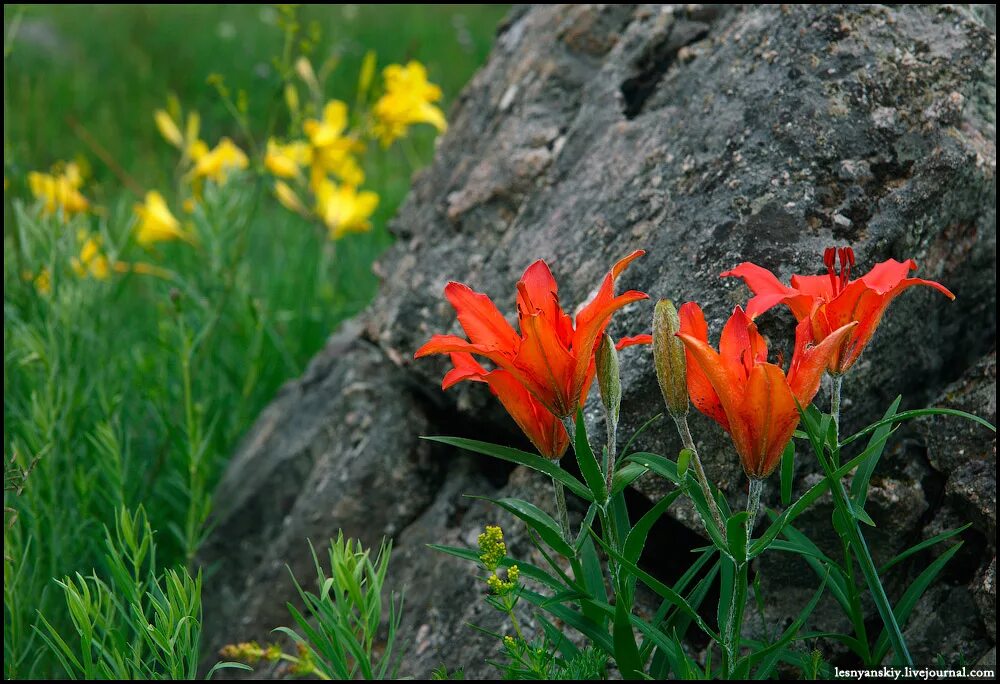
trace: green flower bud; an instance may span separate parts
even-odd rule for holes
[[[596,351],[596,373],[602,400],[610,421],[616,425],[619,421],[621,400],[622,396],[619,359],[616,347],[610,336],[605,333]]]
[[[653,352],[657,378],[664,400],[671,415],[676,418],[686,415],[689,408],[686,374],[686,361],[684,345],[676,336],[680,329],[680,320],[676,309],[670,300],[664,299],[656,303],[653,322]]]

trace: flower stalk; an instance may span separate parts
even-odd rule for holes
[[[713,520],[724,540],[726,536],[726,528],[717,502],[711,491],[710,485],[692,436],[688,423],[686,415],[674,416],[675,424],[682,441],[683,447],[691,453],[691,462],[694,467],[697,480],[705,498]]]

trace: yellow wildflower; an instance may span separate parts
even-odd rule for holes
[[[379,198],[375,192],[369,191],[358,192],[352,185],[339,185],[325,178],[316,189],[316,213],[328,228],[331,239],[337,240],[350,232],[365,232],[371,229],[370,217],[377,206]]]
[[[21,274],[23,280],[32,282],[37,291],[43,295],[49,295],[51,292],[51,275],[48,268],[44,267],[36,274],[30,271],[26,271]]]
[[[86,212],[89,208],[89,202],[79,191],[83,181],[79,168],[76,163],[70,162],[63,167],[61,171],[57,170],[59,165],[55,167],[52,173],[46,173],[34,171],[28,174],[28,183],[31,193],[38,199],[42,201],[42,214],[47,215],[53,215],[60,211],[67,217],[80,213]]]
[[[499,526],[493,525],[487,525],[484,532],[480,534],[477,540],[480,552],[479,558],[483,565],[487,570],[494,571],[506,554],[506,547],[503,536],[503,531]]]
[[[205,142],[199,139],[193,139],[187,147],[187,153],[190,158],[196,161],[199,160],[208,154],[210,150]]]
[[[147,246],[159,242],[180,239],[193,243],[193,237],[181,227],[180,223],[170,210],[163,196],[157,191],[153,190],[146,193],[144,203],[136,205],[134,210],[139,219],[136,235],[136,241],[143,246]]]
[[[78,233],[78,238],[82,244],[79,256],[71,258],[71,266],[76,275],[82,278],[89,275],[99,280],[106,280],[110,275],[111,269],[107,257],[101,252],[100,237],[87,234],[85,230]]]
[[[386,91],[378,100],[374,107],[375,122],[374,131],[384,147],[388,147],[393,141],[406,135],[410,124],[426,123],[434,126],[440,132],[447,130],[447,123],[443,111],[433,103],[441,99],[441,89],[428,81],[425,67],[417,61],[410,61],[405,67],[397,64],[387,66],[383,72]]]
[[[154,110],[154,121],[157,128],[162,137],[169,143],[175,147],[182,148],[184,144],[184,136],[177,124],[167,111],[162,109]]]
[[[310,119],[304,122],[303,129],[307,136],[312,147],[312,158],[311,183],[313,192],[318,194],[318,188],[325,179],[327,174],[333,174],[346,184],[357,186],[364,181],[363,171],[353,155],[364,151],[364,145],[355,138],[347,133],[348,123],[348,107],[343,101],[332,100],[324,107],[322,120]]]
[[[515,590],[518,584],[519,570],[516,565],[512,565],[507,571],[507,580],[502,580],[495,572],[487,578],[487,584],[492,592],[497,595],[502,595],[507,594]]]
[[[283,181],[276,181],[274,188],[275,194],[280,203],[287,209],[305,216],[310,214],[299,198],[297,194],[288,184]]]
[[[293,141],[283,145],[273,138],[268,140],[264,162],[265,166],[272,175],[281,178],[292,178],[300,176],[300,168],[312,162],[312,152],[308,144],[300,141]]]
[[[204,151],[207,146],[201,147],[192,144],[191,157],[196,161],[192,173],[197,178],[207,178],[221,185],[225,183],[231,171],[246,169],[249,165],[249,161],[245,153],[227,137],[223,137],[215,147],[209,151]]]

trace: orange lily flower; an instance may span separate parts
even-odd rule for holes
[[[679,311],[680,331],[677,335],[686,345],[688,391],[692,402],[700,411],[714,420],[730,434],[747,476],[753,479],[764,479],[773,472],[800,419],[799,406],[806,407],[818,391],[823,373],[833,355],[856,326],[853,322],[843,326],[814,346],[809,321],[804,321],[797,326],[794,351],[787,375],[780,366],[767,362],[768,348],[754,321],[738,306],[722,330],[718,353],[707,342],[707,323],[698,304],[686,302]]]
[[[629,264],[645,252],[638,250],[616,263],[605,277],[595,297],[577,315],[575,321],[560,307],[557,285],[546,263],[540,260],[530,265],[516,285],[519,332],[511,326],[488,297],[460,283],[450,282],[445,289],[445,295],[454,308],[468,339],[455,335],[435,335],[415,353],[415,358],[436,354],[451,354],[456,367],[445,379],[445,387],[459,380],[480,378],[488,382],[508,408],[516,396],[532,398],[531,412],[526,405],[510,413],[527,415],[542,406],[558,420],[572,416],[585,401],[595,373],[594,351],[614,312],[630,303],[649,297],[635,290],[615,296],[613,283]],[[476,370],[461,354],[482,356],[506,373],[492,383],[486,376],[492,374]],[[649,334],[620,340],[619,347],[652,342]]]
[[[463,380],[485,382],[507,411],[543,457],[558,461],[564,454],[569,444],[569,437],[561,421],[536,400],[531,394],[510,372],[499,369],[488,371],[474,359],[470,353],[463,352],[450,354],[454,368],[447,373],[441,387],[446,389]]]
[[[854,251],[849,247],[837,249],[830,247],[823,253],[827,275],[808,276],[792,275],[790,287],[783,284],[768,270],[747,261],[720,275],[740,277],[755,294],[747,304],[747,314],[753,318],[779,304],[786,304],[798,321],[809,320],[815,341],[821,341],[849,322],[858,322],[851,335],[845,339],[830,360],[827,370],[834,376],[845,373],[857,360],[872,337],[887,307],[895,297],[911,286],[924,285],[933,287],[954,301],[955,295],[942,285],[934,281],[908,277],[909,271],[917,269],[917,264],[911,259],[901,263],[891,259],[876,265],[866,274],[855,280],[849,278],[855,263]],[[839,272],[834,268],[839,258]]]

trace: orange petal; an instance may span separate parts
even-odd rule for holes
[[[615,345],[617,350],[621,350],[627,347],[637,345],[645,345],[652,344],[652,335],[648,334],[642,334],[638,335],[621,338],[617,344]]]
[[[788,384],[793,395],[804,408],[812,401],[819,388],[823,373],[829,367],[848,341],[857,324],[852,322],[834,331],[817,344],[813,344],[812,326],[809,320],[804,320],[797,326],[794,352],[788,371]]]
[[[574,414],[578,399],[570,393],[570,387],[575,361],[574,357],[564,346],[550,320],[539,313],[522,317],[522,341],[518,352],[514,360],[514,365],[529,379],[525,384],[538,400],[547,406],[558,416],[568,416]]]
[[[535,446],[541,455],[547,458],[557,460],[565,453],[569,443],[569,438],[561,422],[554,416],[539,402],[532,395],[512,374],[502,370],[495,370],[486,375],[485,379],[492,391],[518,425]]]
[[[871,270],[860,278],[869,287],[875,290],[880,294],[886,293],[894,288],[908,275],[909,271],[917,269],[917,264],[911,259],[901,262],[892,259],[874,265]]]
[[[572,352],[575,358],[575,369],[572,382],[573,392],[582,394],[586,388],[584,387],[585,377],[593,356],[596,345],[600,337],[604,332],[612,316],[615,312],[628,304],[648,298],[647,294],[636,291],[628,291],[616,297],[612,297],[613,285],[609,274],[594,300],[578,314],[573,339]]]
[[[740,379],[745,380],[755,362],[766,362],[768,352],[766,341],[759,333],[751,318],[747,316],[741,307],[737,306],[725,325],[721,334],[719,351],[724,365],[734,380]]]
[[[695,362],[687,364],[690,375],[692,365],[699,367],[718,398],[719,403],[728,423],[724,425],[730,433],[738,452],[742,454],[749,451],[749,435],[741,413],[742,400],[745,387],[744,382],[734,382],[724,367],[721,356],[705,342],[684,333],[678,333],[678,337],[684,342],[686,350],[690,352],[689,359]],[[698,400],[692,394],[692,402],[698,406]],[[691,387],[689,379],[689,392]]]
[[[571,345],[572,333],[572,319],[561,308],[558,296],[558,286],[546,262],[539,260],[527,268],[517,284],[517,293],[516,302],[519,320],[524,316],[541,313],[549,323],[567,348]]]
[[[806,316],[815,304],[816,294],[805,292],[800,292],[781,283],[773,273],[766,269],[750,262],[745,262],[721,274],[721,277],[740,277],[755,296],[747,302],[746,313],[750,318],[754,318],[783,302],[788,305],[798,320]],[[793,275],[793,286],[795,281]]]
[[[611,275],[612,279],[617,279],[624,270],[636,259],[642,256],[646,253],[645,250],[635,250],[630,254],[617,262],[611,269]]]
[[[748,476],[760,479],[769,476],[778,464],[783,450],[790,440],[799,420],[798,407],[781,368],[768,362],[755,365],[749,376],[742,407],[743,419],[747,427],[748,440],[743,446],[746,451],[740,451],[742,463]],[[737,442],[738,451],[741,445]]]
[[[484,377],[487,373],[486,369],[477,362],[470,353],[451,353],[450,357],[454,366],[445,376],[442,383],[442,389],[446,390],[452,386],[464,380],[485,382]]]
[[[690,350],[685,346],[687,382],[689,397],[697,409],[714,420],[727,431],[729,430],[729,421],[713,386]],[[678,312],[680,323],[680,333],[688,335],[707,345],[707,324],[702,311],[696,303],[689,302],[682,305]]]
[[[471,341],[476,344],[483,344],[502,349],[516,350],[519,336],[499,311],[489,297],[484,294],[475,292],[465,285],[457,282],[449,282],[445,289],[445,295],[456,311],[459,322]]]

